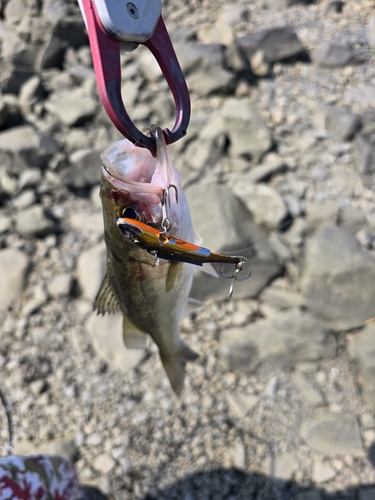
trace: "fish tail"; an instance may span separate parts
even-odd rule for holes
[[[171,384],[172,388],[177,395],[179,395],[183,388],[185,373],[185,366],[188,361],[195,361],[199,356],[196,352],[191,349],[186,343],[181,342],[181,346],[177,354],[169,357],[165,357],[161,356],[161,360]]]

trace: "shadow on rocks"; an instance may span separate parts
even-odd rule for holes
[[[79,495],[77,500],[107,500],[107,497],[98,489],[92,486],[81,486],[79,490]]]
[[[374,442],[369,446],[367,454],[368,458],[368,459],[375,468],[375,442]]]
[[[235,469],[216,469],[211,471],[199,473],[189,476],[163,489],[154,490],[146,494],[143,500],[212,500],[311,500],[356,500],[360,498],[374,498],[366,494],[374,491],[374,485],[363,485],[359,487],[350,487],[346,489],[328,492],[321,488],[304,488],[294,481],[285,481],[277,479],[258,473],[245,473]]]

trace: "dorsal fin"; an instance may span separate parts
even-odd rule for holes
[[[103,280],[96,297],[94,305],[94,309],[96,310],[98,315],[107,313],[115,313],[120,311],[120,306],[117,297],[114,292],[108,276],[108,271]]]
[[[128,317],[124,315],[123,324],[123,339],[126,347],[130,349],[143,349],[147,347],[148,335],[137,327]]]

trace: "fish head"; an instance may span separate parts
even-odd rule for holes
[[[170,225],[170,233],[179,237],[188,238],[192,237],[192,227],[188,203],[181,187],[180,175],[177,169],[173,167],[166,150],[164,155],[154,158],[147,149],[138,147],[125,138],[124,140],[113,142],[101,153],[102,169],[101,197],[104,211],[111,219],[114,225],[119,217],[135,219],[161,230],[163,218],[162,203],[165,188],[174,185],[168,196],[168,217]]]

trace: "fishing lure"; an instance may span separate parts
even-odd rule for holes
[[[242,256],[234,256],[221,254],[212,252],[208,249],[185,241],[164,233],[140,221],[128,218],[118,218],[117,225],[123,234],[133,242],[156,257],[175,262],[183,262],[201,266],[205,263],[232,264],[243,264],[247,259]]]
[[[122,233],[134,243],[155,257],[155,265],[159,265],[159,258],[175,262],[183,262],[201,266],[206,263],[229,264],[235,264],[235,269],[233,275],[229,276],[224,273],[221,266],[219,270],[221,275],[225,278],[232,279],[229,295],[230,298],[233,295],[234,281],[243,281],[249,278],[252,272],[240,279],[238,275],[247,259],[242,256],[234,256],[221,254],[212,252],[208,249],[174,237],[165,232],[164,230],[160,231],[138,220],[127,218],[119,218],[116,223]]]

